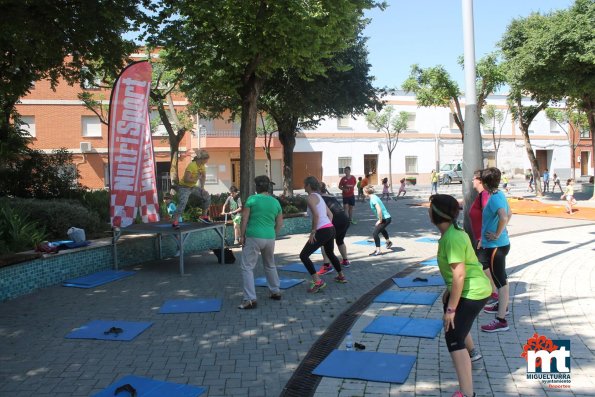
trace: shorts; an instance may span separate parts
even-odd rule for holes
[[[343,197],[343,205],[348,205],[352,207],[356,206],[355,205],[355,196],[351,196],[347,197]]]
[[[333,224],[335,228],[336,232],[335,239],[337,246],[344,245],[344,239],[346,235],[348,229],[350,225],[349,219],[346,215],[342,217],[341,216],[337,216],[333,218]]]
[[[487,268],[489,268],[496,288],[500,289],[507,284],[506,263],[506,257],[510,250],[510,244],[508,245],[499,247],[485,248],[480,249],[480,254],[482,257],[481,261],[485,270],[487,262]]]
[[[449,352],[451,352],[465,349],[465,338],[469,333],[475,320],[487,302],[489,297],[479,300],[472,300],[461,297],[457,306],[454,320],[455,326],[445,333],[446,344]],[[448,301],[444,305],[443,310],[446,312]]]
[[[234,225],[240,225],[241,223],[241,219],[242,219],[241,215],[237,214],[233,216],[232,221]]]

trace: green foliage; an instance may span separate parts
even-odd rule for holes
[[[11,207],[10,200],[4,199],[0,201],[0,254],[5,254],[25,251],[33,249],[35,246],[46,238],[46,234],[44,228],[34,221],[29,220],[29,218]]]
[[[400,133],[401,133],[407,129],[409,115],[404,110],[395,115],[395,108],[392,106],[387,106],[380,112],[372,111],[366,112],[366,121],[377,129],[377,131],[385,133],[389,153],[392,154],[398,142]]]
[[[415,93],[417,102],[419,106],[428,107],[449,107],[452,99],[460,97],[461,93],[457,83],[451,77],[444,67],[440,65],[435,67],[423,68],[415,64],[411,66],[410,75],[401,86],[406,91]]]
[[[279,202],[281,206],[283,213],[290,213],[307,212],[307,196],[303,196],[299,195],[290,197],[288,196],[282,195],[280,196],[275,196]]]
[[[79,175],[78,170],[73,162],[72,156],[66,148],[55,150],[49,155],[37,150],[32,150],[18,158],[5,164],[0,182],[0,195],[28,198],[67,198],[76,196],[80,187],[77,183]]]
[[[109,214],[110,199],[109,190],[81,190],[78,197],[79,202],[88,210],[97,214],[100,222],[105,223],[110,223],[110,212]]]

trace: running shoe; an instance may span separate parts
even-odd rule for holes
[[[494,319],[493,321],[485,325],[481,326],[481,330],[485,332],[489,332],[489,333],[505,331],[509,330],[509,327],[507,321],[501,321],[498,319]]]
[[[351,262],[350,264],[349,260],[344,260],[341,262],[341,266],[347,268],[349,268],[351,266]]]
[[[281,293],[271,293],[269,296],[269,298],[273,300],[279,301],[283,298],[282,297]]]
[[[312,281],[310,285],[310,288],[306,291],[309,293],[316,293],[325,288],[326,287],[326,283],[322,280],[318,280],[317,282]]]
[[[336,275],[338,276],[334,277],[334,280],[339,283],[346,283],[348,282],[344,275]]]
[[[483,357],[479,350],[476,348],[475,348],[468,352],[472,363],[473,362],[480,360]]]
[[[393,244],[390,240],[386,242],[386,249],[390,249],[393,245]]]
[[[171,225],[172,225],[172,227],[176,229],[179,228],[179,224],[178,220],[174,220]]]
[[[474,392],[472,396],[467,396],[460,391],[455,392],[452,396],[453,397],[476,397],[476,393]]]
[[[257,306],[257,301],[255,300],[244,300],[238,307],[238,309],[246,310],[255,309]]]
[[[334,270],[333,266],[330,264],[323,264],[319,271],[316,273],[319,275],[324,275],[333,272]]]
[[[357,223],[357,221],[353,219],[351,219],[350,222],[351,224],[356,225]]]
[[[492,305],[495,303],[499,302],[498,301],[499,296],[497,292],[493,292],[489,298],[487,304],[487,306]]]
[[[378,256],[382,255],[382,252],[373,251],[373,252],[368,255],[370,256]]]
[[[490,305],[490,304],[485,305],[484,308],[484,312],[490,314],[497,314],[498,312],[499,306],[498,302],[495,303]],[[505,314],[508,315],[509,313],[508,307]]]

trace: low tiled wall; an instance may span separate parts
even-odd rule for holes
[[[48,254],[41,258],[13,265],[0,268],[0,302],[15,298],[34,291],[40,288],[58,284],[68,279],[78,277],[113,268],[113,248],[111,244],[111,239],[95,240],[89,247],[63,251],[57,254]],[[158,259],[158,248],[156,236],[123,236],[118,243],[118,263],[120,268]],[[189,254],[203,251],[220,246],[220,238],[213,229],[205,232],[190,234],[185,243],[184,248],[185,253]],[[285,219],[281,235],[306,233],[310,230],[311,220],[303,216]],[[172,238],[165,237],[162,242],[163,253],[164,257],[172,256],[176,249],[175,243]],[[226,227],[227,241],[233,240],[233,227]]]

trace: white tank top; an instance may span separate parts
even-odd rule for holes
[[[327,215],[326,211],[327,207],[325,202],[319,193],[314,192],[310,194],[316,195],[317,199],[319,200],[317,205],[316,206],[316,211],[319,217],[318,216],[318,221],[316,226],[316,230],[320,229],[324,226],[326,226],[330,224],[332,227],[332,223]]]

